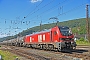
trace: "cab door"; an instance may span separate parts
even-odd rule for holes
[[[52,37],[51,38],[53,42],[58,42],[58,34],[56,30],[52,31]]]

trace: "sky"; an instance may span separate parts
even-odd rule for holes
[[[27,29],[30,28],[37,26],[41,25],[40,24],[41,22],[43,26],[43,24],[55,23],[57,21],[61,22],[66,21],[73,20],[71,19],[85,18],[86,16],[86,4],[90,5],[90,1],[90,0],[0,0],[0,38],[7,36],[12,36],[19,33],[19,32],[23,32],[22,31]],[[90,12],[90,9],[90,7],[89,5],[89,9]],[[57,18],[57,20],[55,19],[52,18]],[[89,11],[89,13],[89,17],[90,15]]]

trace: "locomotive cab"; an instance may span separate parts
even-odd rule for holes
[[[60,32],[60,36],[59,40],[60,40],[64,41],[60,44],[63,45],[60,47],[64,48],[73,49],[73,47],[76,47],[76,42],[74,40],[74,36],[71,31],[72,30],[68,28],[70,27],[59,27]]]
[[[52,29],[52,41],[56,43],[55,44],[58,50],[60,51],[69,49],[73,49],[73,46],[75,49],[76,45],[76,42],[74,40],[74,36],[71,31],[72,30],[68,28],[70,27],[62,26],[57,26],[53,28]]]

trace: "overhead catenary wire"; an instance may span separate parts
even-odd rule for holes
[[[30,13],[32,13],[31,15],[38,11],[39,10],[47,6],[56,0],[53,0],[43,6],[37,10],[35,12],[35,9],[37,9],[41,4],[42,3],[43,3],[44,0],[42,0],[42,2],[36,6],[27,16],[23,17],[26,18],[28,16],[29,16]],[[47,11],[51,9],[51,8],[47,10],[45,11]],[[11,24],[13,22],[11,19]],[[64,0],[63,2],[65,2]],[[6,20],[5,22],[7,22]],[[59,4],[60,4],[60,3],[59,2]],[[43,12],[42,11],[42,13],[43,13]],[[18,18],[18,17],[17,16],[17,18]],[[23,19],[22,18],[22,20],[23,20]],[[14,20],[14,22],[15,22],[15,21]],[[17,23],[16,22],[16,24],[17,24]],[[33,12],[33,11],[34,11],[34,12]]]
[[[80,5],[67,11],[63,13],[56,16],[54,17],[57,17],[64,14],[74,11],[80,9],[80,7],[84,6],[86,4],[84,3]]]
[[[64,3],[68,0],[64,0],[63,2],[60,2],[56,5],[42,12],[36,16],[35,16],[30,19],[32,19],[38,16],[47,12],[47,11],[54,10],[53,8],[54,8],[59,5]],[[41,8],[40,9],[44,8],[44,6]],[[47,6],[46,4],[45,6]]]
[[[63,12],[63,13],[56,16],[53,17],[58,17],[65,14],[69,13],[76,10],[81,9],[79,8],[85,5],[85,3],[82,4],[69,10],[65,12]],[[44,22],[48,21],[49,20],[45,20]],[[84,16],[85,16],[85,15],[84,14]]]
[[[45,11],[48,11],[53,8],[53,7]],[[69,12],[69,11],[68,12],[65,12],[63,14],[59,14],[62,15]],[[44,6],[48,5],[49,3]],[[44,11],[43,13],[46,12]],[[54,0],[52,0],[53,2]],[[57,16],[59,16],[58,14]],[[38,5],[39,6],[39,5]],[[55,7],[55,6],[54,6]],[[42,14],[42,13],[41,14]],[[39,14],[40,15],[40,14]]]
[[[38,16],[45,13],[46,14],[47,11],[49,11],[49,10],[55,10],[54,7],[55,7],[61,4],[59,3],[56,5],[44,11],[45,11],[39,14],[38,14]],[[63,13],[65,13],[69,11],[63,12],[63,6],[64,6],[70,3],[73,1],[69,2],[69,3],[67,3],[61,6],[62,7],[62,14],[60,14],[60,15],[63,15]],[[63,2],[61,2],[62,5],[63,3],[65,3],[67,0],[64,0]],[[36,16],[30,19],[34,19],[34,18],[37,17],[36,15]],[[45,20],[44,22],[49,20]],[[49,13],[52,12],[50,11]],[[74,0],[73,0],[74,1]],[[57,8],[58,9],[58,8]],[[58,14],[59,15],[59,14]]]
[[[68,13],[67,14],[73,11],[75,11],[79,9],[79,7],[75,7],[75,9],[74,8],[67,11],[65,12],[64,10],[63,13],[59,14],[54,17],[58,17]],[[32,14],[31,13],[27,17],[24,17],[27,18],[29,16],[33,14],[34,14],[40,10],[42,10],[38,8],[40,5],[36,8],[36,10],[32,11]],[[46,13],[47,11],[51,11],[50,7],[49,9],[45,10],[43,13]],[[42,22],[45,22],[49,20],[46,20],[44,21],[43,19]],[[38,14],[38,16],[41,15],[42,13],[41,14]],[[31,21],[31,22],[35,22],[35,21]],[[54,0],[52,0],[53,2]],[[38,23],[37,21],[36,23]],[[49,19],[49,18],[46,18]],[[47,6],[49,6],[47,5]],[[64,7],[64,6],[62,5]],[[33,12],[35,12],[33,13]],[[7,21],[6,22],[7,23]],[[53,7],[54,7],[54,6]],[[43,8],[44,8],[44,7]],[[50,10],[49,9],[50,9]],[[45,11],[46,11],[46,12]],[[52,17],[52,16],[51,16]]]
[[[37,8],[41,5],[42,1],[37,7],[36,5],[35,9],[26,16],[25,15],[24,19],[21,20],[21,22],[26,18],[31,15],[35,13],[41,9],[47,6],[53,2],[54,1],[56,0],[53,0],[51,1],[40,8]],[[29,25],[27,23],[26,21],[26,25]],[[37,9],[36,11],[34,10]]]
[[[23,20],[30,15],[31,15],[36,12],[32,12],[35,10],[42,4],[44,0],[39,4],[30,12],[25,16],[24,15],[24,19]]]
[[[79,7],[84,6],[85,3],[80,5],[74,8],[69,10],[65,12],[64,12],[62,14],[59,14],[57,16],[54,17],[59,17],[60,15],[63,15],[76,10],[79,9]],[[48,20],[45,20],[44,22],[48,21]],[[44,11],[43,13],[47,13]],[[51,9],[46,10],[47,11]],[[42,14],[41,12],[40,14]],[[60,4],[60,3],[59,3]],[[55,6],[54,7],[55,7]],[[52,9],[52,8],[51,8]]]
[[[44,8],[50,4],[54,1],[56,0],[53,0],[51,1],[40,8],[38,8],[41,4],[43,1],[37,6],[28,15],[24,17],[24,19],[21,19],[24,20],[27,17],[31,15],[42,9],[42,8]],[[34,11],[35,9],[36,11]],[[37,10],[36,9],[37,9]],[[33,11],[34,11],[34,12]]]

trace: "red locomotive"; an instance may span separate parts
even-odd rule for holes
[[[57,26],[55,27],[54,27],[47,31],[44,31],[37,33],[25,36],[24,41],[24,46],[35,48],[38,48],[48,50],[55,50],[58,49],[56,50],[61,51],[67,49],[73,49],[73,47],[76,47],[76,42],[74,40],[74,36],[69,28],[70,27],[62,26]]]

